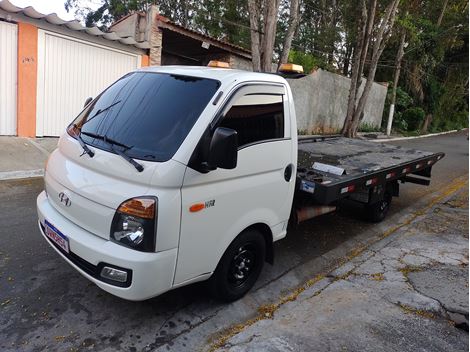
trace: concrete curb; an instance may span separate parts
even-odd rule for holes
[[[373,142],[377,143],[386,142],[398,141],[405,140],[409,140],[423,138],[431,137],[448,134],[452,133],[459,132],[459,130],[450,130],[452,131],[447,131],[438,133],[434,133],[430,134],[416,136],[406,137],[389,138],[377,139],[365,139]]]
[[[33,170],[26,170],[14,171],[0,172],[0,181],[9,180],[19,179],[30,178],[39,177],[43,177],[44,173],[44,169],[37,169]]]

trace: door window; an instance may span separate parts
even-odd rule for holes
[[[284,120],[283,95],[265,94],[247,94],[237,99],[223,119],[220,126],[230,128],[237,131],[239,148],[252,144],[270,140],[284,138]]]

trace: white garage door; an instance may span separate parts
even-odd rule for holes
[[[43,31],[39,31],[38,46],[38,85],[37,118],[36,135],[41,136],[59,136],[64,132],[65,127],[79,114],[87,97],[95,97],[110,84],[128,72],[140,66],[140,56],[85,42]]]
[[[17,73],[17,25],[0,21],[0,135],[16,135],[16,95]]]

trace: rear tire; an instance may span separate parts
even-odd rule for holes
[[[384,220],[390,208],[392,200],[392,194],[389,192],[385,192],[383,196],[382,200],[379,201],[373,204],[368,204],[366,207],[366,211],[367,219],[371,222],[377,223]]]
[[[260,274],[266,257],[266,244],[263,235],[257,231],[253,230],[246,230],[239,235],[229,246],[222,257],[215,271],[209,281],[209,287],[213,296],[218,299],[227,302],[231,302],[237,300],[242,297],[252,288]]]

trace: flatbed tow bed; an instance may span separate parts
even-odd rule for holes
[[[298,198],[308,199],[318,205],[330,205],[343,198],[349,198],[365,204],[371,204],[380,201],[387,190],[394,196],[398,196],[398,182],[409,182],[429,186],[432,166],[443,157],[445,153],[436,153],[420,151],[387,144],[335,136],[319,136],[299,137],[298,146],[298,160],[296,190]]]

